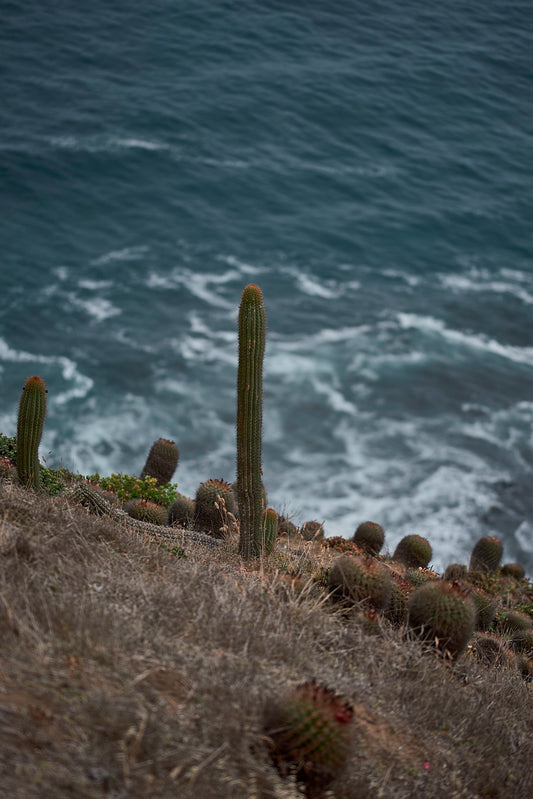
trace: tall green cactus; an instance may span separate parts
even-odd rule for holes
[[[262,293],[259,287],[250,283],[244,288],[241,299],[238,324],[239,354],[237,388],[237,488],[240,523],[240,536],[239,549],[242,556],[248,559],[261,553],[262,533],[261,441],[262,435],[262,377],[266,330],[266,318]]]
[[[41,439],[46,411],[46,389],[44,381],[38,376],[30,376],[25,382],[20,399],[17,426],[17,471],[19,480],[22,485],[39,488],[40,484],[40,466],[38,456],[38,449]]]

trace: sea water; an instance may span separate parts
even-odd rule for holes
[[[213,477],[234,480],[238,305],[244,285],[254,282],[263,290],[268,321],[264,375],[263,470],[270,504],[299,522],[324,519],[327,535],[351,536],[359,522],[369,519],[382,523],[390,552],[406,533],[424,534],[432,542],[435,568],[467,559],[473,544],[482,534],[502,537],[505,561],[519,560],[533,573],[533,235],[533,12],[530,0],[372,2],[169,0],[165,2],[22,3],[2,1],[0,33],[0,431],[13,436],[21,387],[28,374],[41,374],[50,390],[41,454],[51,466],[63,465],[83,473],[140,472],[150,446],[158,436],[176,440],[181,454],[175,478],[181,492],[193,496],[200,481]]]

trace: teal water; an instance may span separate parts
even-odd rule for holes
[[[533,301],[532,213],[533,205],[533,11],[529,2],[379,2],[197,2],[92,3],[90,8],[1,2],[0,38],[0,275],[0,431],[14,433],[20,385],[30,373],[42,374],[50,391],[42,454],[52,466],[61,463],[83,472],[140,471],[149,446],[159,435],[175,439],[182,452],[176,478],[181,491],[193,495],[199,482],[213,476],[233,479],[235,454],[236,321],[241,288],[254,281],[263,289],[268,317],[264,409],[264,472],[271,503],[292,513],[297,521],[325,518],[327,534],[349,535],[367,517],[383,523],[391,550],[402,535],[415,531],[431,538],[437,568],[467,556],[479,535],[497,534],[505,541],[505,560],[520,560],[533,572],[533,343],[530,332]]]

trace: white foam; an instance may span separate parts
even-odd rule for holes
[[[468,349],[480,350],[518,363],[522,363],[533,366],[533,347],[520,347],[502,344],[481,334],[468,333],[448,328],[441,320],[428,316],[421,316],[416,314],[400,313],[396,316],[400,327],[404,329],[417,329],[424,333],[436,334],[442,338]]]
[[[473,292],[482,293],[509,294],[519,299],[525,304],[533,304],[533,295],[521,286],[510,282],[499,280],[495,280],[488,270],[471,270],[468,275],[462,275],[446,274],[438,276],[442,285],[456,293]],[[517,274],[512,273],[507,272],[508,278]]]
[[[132,137],[130,138],[122,138],[110,139],[110,143],[119,147],[128,148],[140,149],[152,151],[156,151],[169,149],[169,145],[161,142]]]
[[[141,138],[133,136],[127,137],[123,137],[100,135],[81,137],[70,135],[48,137],[46,140],[48,144],[55,148],[74,151],[94,153],[103,152],[111,152],[122,149],[139,149],[151,151],[168,150],[170,145],[160,141]]]
[[[98,280],[83,279],[83,280],[78,281],[78,287],[89,290],[97,290],[110,287],[113,285],[112,281],[102,280],[98,281]]]
[[[230,266],[234,267],[238,270],[239,274],[253,274],[253,275],[261,273],[263,270],[258,266],[244,262],[232,255],[219,255],[216,259],[224,262]]]
[[[345,398],[340,390],[336,388],[328,381],[319,381],[316,377],[311,380],[312,386],[317,394],[326,397],[329,406],[333,412],[347,414],[353,416],[358,412],[356,406]]]
[[[80,373],[75,362],[64,356],[46,356],[12,349],[3,338],[0,338],[0,359],[7,362],[45,364],[59,367],[63,378],[68,383],[74,383],[73,387],[61,393],[49,398],[49,404],[61,405],[74,398],[80,398],[86,396],[93,386],[92,379]]]
[[[310,296],[316,296],[325,299],[335,299],[339,297],[341,293],[341,289],[337,286],[333,287],[333,281],[324,282],[313,276],[306,274],[295,268],[291,267],[287,267],[284,271],[288,274],[295,278],[298,288],[301,292]]]
[[[89,299],[81,299],[72,293],[68,293],[67,297],[71,305],[79,308],[95,319],[99,322],[103,321],[108,318],[116,316],[122,313],[122,311],[105,298],[97,297]]]
[[[111,251],[91,261],[91,265],[104,265],[114,261],[135,261],[142,260],[150,248],[144,245],[138,245],[140,246],[129,247]]]
[[[52,270],[53,274],[55,274],[61,281],[65,281],[68,277],[69,271],[68,267],[64,266],[58,266]]]

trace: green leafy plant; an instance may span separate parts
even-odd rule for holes
[[[16,464],[16,453],[17,449],[15,437],[9,437],[5,435],[0,433],[0,457],[8,459],[11,463]]]
[[[146,499],[167,507],[173,503],[176,497],[177,485],[169,483],[163,486],[157,486],[157,478],[148,476],[143,479],[138,477],[120,473],[114,473],[107,477],[103,477],[97,472],[86,477],[88,481],[99,485],[103,490],[114,492],[122,502],[137,498]]]

